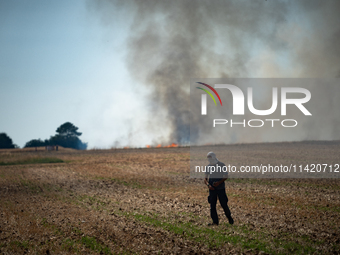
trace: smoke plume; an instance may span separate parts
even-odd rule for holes
[[[156,134],[161,129],[170,129],[169,134],[157,142],[170,143],[174,142],[184,144],[189,142],[190,130],[189,84],[191,78],[299,78],[340,77],[340,1],[335,0],[323,1],[316,0],[286,1],[259,0],[249,1],[232,0],[224,1],[175,0],[171,1],[147,0],[129,0],[115,1],[106,0],[93,3],[89,7],[98,9],[108,27],[115,17],[109,13],[120,12],[133,19],[126,44],[127,50],[127,65],[131,75],[150,91],[150,121],[146,129]],[[302,134],[298,133],[293,136],[295,140],[308,139],[339,139],[339,89],[333,85],[323,88],[316,85],[315,89],[325,104],[322,108],[312,106],[314,116],[320,116],[319,122],[331,121],[323,131],[316,127],[306,126],[308,132]],[[274,133],[263,138],[260,133],[267,131],[263,129],[250,136],[230,134],[228,142],[247,142],[285,140],[287,137],[277,137]],[[202,139],[205,131],[197,130],[193,136]],[[260,101],[264,101],[270,92],[265,95]]]

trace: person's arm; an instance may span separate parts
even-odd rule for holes
[[[209,184],[207,174],[204,179],[205,186],[206,184],[210,190],[214,190],[214,187],[213,187]]]
[[[223,183],[227,178],[228,177],[224,178],[223,179],[219,181],[214,183],[213,186],[216,187]]]

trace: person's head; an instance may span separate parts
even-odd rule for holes
[[[207,154],[207,158],[210,164],[217,164],[218,160],[215,153],[214,152],[210,152]]]

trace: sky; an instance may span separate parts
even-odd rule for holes
[[[88,143],[88,148],[134,147],[185,142],[188,135],[189,87],[191,77],[217,78],[228,77],[255,78],[281,78],[340,77],[339,60],[340,52],[338,40],[340,36],[339,2],[330,0],[325,2],[310,0],[293,1],[289,0],[273,1],[234,1],[199,1],[110,0],[94,1],[90,0],[56,1],[34,0],[0,0],[0,132],[6,132],[18,146],[22,147],[31,139],[47,139],[55,134],[56,129],[65,122],[72,122],[82,133],[81,140]],[[338,130],[333,128],[323,137],[317,135],[319,127],[315,127],[310,138],[316,140],[321,138],[338,139]],[[333,114],[329,127],[338,126],[340,116]],[[330,92],[336,90],[329,90],[334,102],[340,101]],[[331,108],[339,105],[334,103]]]
[[[107,147],[114,146],[115,140],[122,139],[122,143],[128,143],[128,133],[126,127],[131,118],[142,118],[143,112],[136,115],[143,106],[143,102],[140,98],[143,92],[135,88],[134,82],[130,79],[124,64],[124,50],[123,46],[128,24],[111,24],[110,32],[102,25],[99,16],[91,14],[86,1],[0,1],[0,117],[0,132],[5,132],[11,137],[14,143],[21,147],[31,139],[46,139],[55,134],[56,129],[65,122],[69,121],[76,125],[83,134],[81,137],[82,141],[88,142],[89,147]]]

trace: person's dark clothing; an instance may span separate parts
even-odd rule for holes
[[[210,202],[210,214],[213,221],[213,223],[217,224],[218,226],[219,222],[217,211],[216,209],[217,199],[218,198],[222,207],[224,211],[226,216],[231,224],[234,222],[231,216],[231,213],[227,204],[228,200],[226,193],[224,188],[222,189],[209,190]]]
[[[210,174],[211,173],[207,172],[207,176],[209,179],[208,181],[211,186],[212,186],[216,189],[225,189],[225,184],[223,181],[220,185],[216,187],[215,188],[213,184],[215,182],[221,181],[223,178],[227,178],[228,174],[228,172],[224,172],[221,170],[226,169],[226,168],[225,164],[219,161],[218,160],[217,164],[209,164],[207,167],[208,170],[210,168],[208,167],[214,166],[216,171]],[[219,169],[222,171],[217,171],[217,169]],[[218,164],[218,168],[217,166]]]
[[[227,204],[228,203],[228,199],[225,190],[225,182],[222,182],[219,186],[215,187],[213,184],[216,182],[220,181],[223,179],[228,177],[228,172],[224,171],[217,171],[217,166],[220,167],[219,170],[223,170],[223,166],[226,171],[226,169],[225,164],[219,161],[215,165],[216,171],[212,173],[207,173],[206,177],[209,178],[208,183],[215,189],[213,190],[209,190],[210,212],[211,217],[214,223],[218,225],[219,221],[217,211],[216,209],[217,199],[219,199],[221,205],[229,222],[229,223],[233,224],[233,220],[231,216],[231,213]],[[209,163],[208,167],[214,165],[210,164]]]

